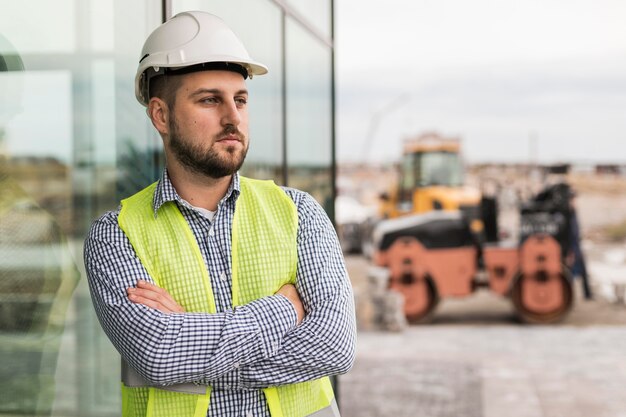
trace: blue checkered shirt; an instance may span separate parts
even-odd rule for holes
[[[355,349],[355,326],[353,296],[341,251],[333,227],[321,206],[309,194],[290,188],[283,188],[298,208],[299,223],[297,239],[298,251],[297,287],[306,311],[305,320],[296,327],[296,311],[286,297],[279,295],[265,297],[235,309],[232,304],[231,283],[231,232],[236,200],[240,192],[239,178],[236,173],[211,222],[178,196],[165,171],[156,189],[153,203],[155,212],[164,202],[175,201],[192,230],[199,245],[211,279],[217,313],[165,313],[128,301],[126,289],[136,286],[138,280],[153,281],[142,265],[117,221],[119,211],[109,212],[93,223],[85,244],[84,257],[91,294],[97,315],[105,332],[122,357],[146,379],[156,386],[191,382],[213,386],[207,416],[270,416],[261,388],[306,381],[329,375],[344,373],[353,365]]]

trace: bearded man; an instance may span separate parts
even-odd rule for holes
[[[238,175],[249,145],[247,77],[266,73],[268,68],[252,60],[235,34],[217,17],[203,12],[183,12],[154,30],[144,45],[135,83],[136,95],[163,140],[166,164],[161,180],[123,201],[119,209],[105,214],[93,224],[85,243],[85,261],[91,294],[100,323],[122,358],[122,415],[133,416],[199,417],[204,416],[339,416],[329,376],[347,372],[354,362],[355,332],[353,296],[335,231],[321,206],[307,193]]]

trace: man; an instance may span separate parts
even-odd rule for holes
[[[569,200],[570,216],[569,225],[570,223],[569,238],[570,247],[567,262],[571,269],[572,278],[580,277],[582,282],[584,298],[588,300],[594,299],[593,298],[589,283],[589,279],[584,256],[581,245],[580,228],[576,207],[576,192],[570,189],[568,194]]]
[[[123,416],[334,416],[338,413],[328,376],[345,372],[353,365],[355,344],[355,325],[352,293],[337,238],[324,210],[307,194],[265,181],[252,180],[237,175],[248,149],[247,76],[266,74],[267,68],[251,60],[242,44],[220,18],[199,11],[179,14],[155,30],[145,42],[136,79],[136,94],[163,140],[167,166],[160,181],[122,202],[120,210],[107,213],[94,223],[85,244],[85,260],[94,307],[106,333],[122,356]]]

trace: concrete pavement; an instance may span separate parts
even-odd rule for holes
[[[576,282],[576,302],[573,310],[562,323],[544,326],[523,325],[516,321],[509,301],[485,291],[463,299],[442,301],[431,324],[409,327],[402,333],[359,331],[357,358],[353,371],[338,378],[342,417],[626,417],[626,307],[597,297],[594,301],[583,301]],[[361,257],[347,257],[347,263],[356,294],[364,288],[363,268],[367,265]]]
[[[416,417],[626,417],[626,326],[603,326],[585,327],[563,326],[526,326],[507,324],[484,327],[479,325],[412,326],[403,333],[360,332],[359,336],[357,360],[352,372],[339,378],[342,413],[343,417]]]

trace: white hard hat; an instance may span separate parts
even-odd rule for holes
[[[148,87],[150,78],[168,73],[168,69],[172,69],[172,73],[181,73],[211,69],[226,69],[240,72],[244,77],[265,74],[268,70],[266,66],[252,60],[243,44],[222,19],[209,13],[198,11],[181,12],[176,15],[153,31],[144,43],[135,80],[135,96],[142,105],[147,106],[149,99]]]

